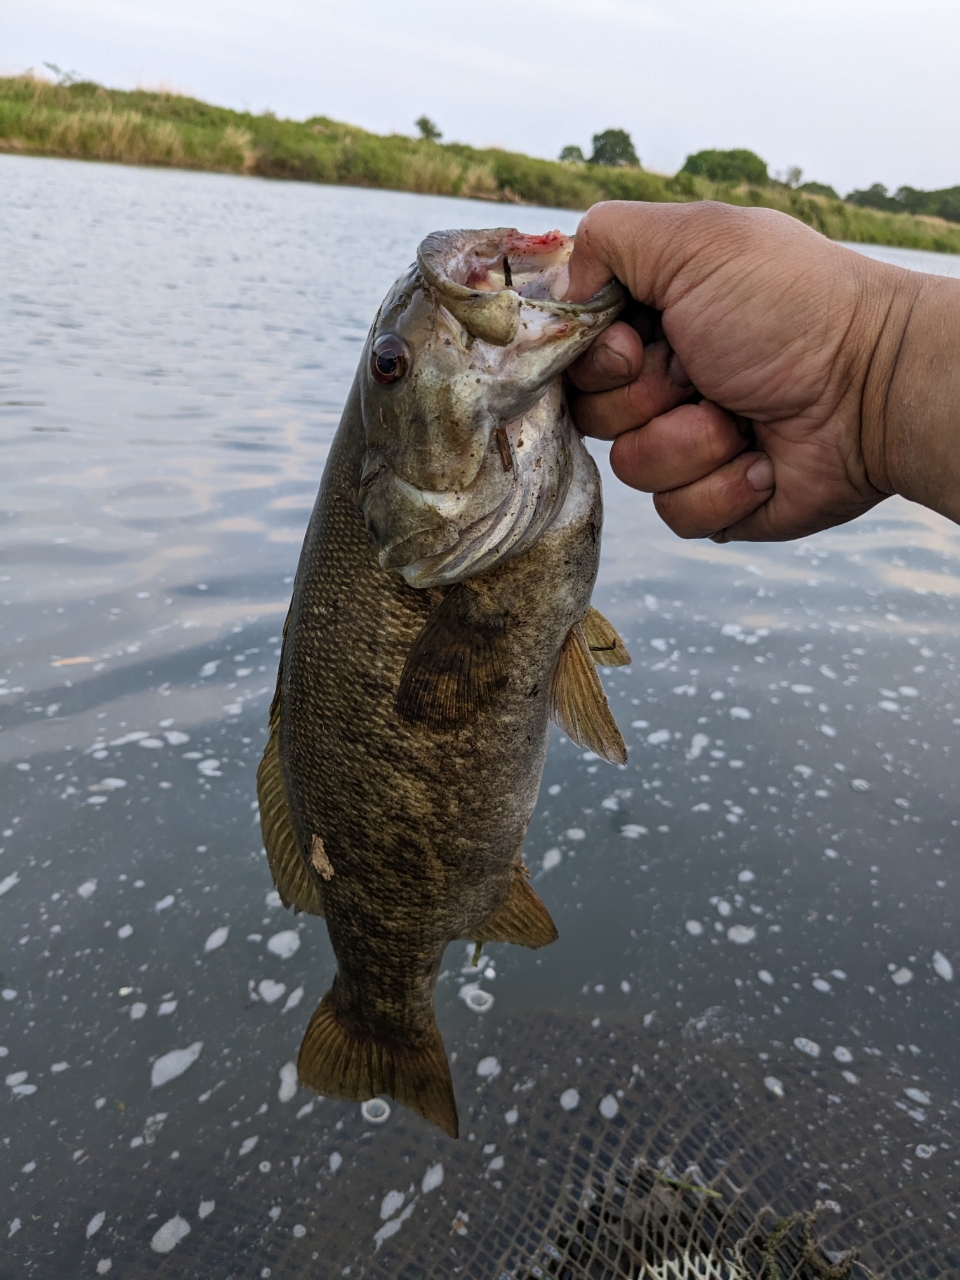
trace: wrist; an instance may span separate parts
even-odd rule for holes
[[[872,484],[884,493],[896,493],[956,520],[960,520],[960,283],[947,278],[886,267],[880,282],[876,336],[869,354],[862,400],[861,444],[866,472]]]

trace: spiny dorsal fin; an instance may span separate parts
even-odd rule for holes
[[[611,623],[597,610],[591,605],[582,625],[587,645],[596,664],[611,667],[631,664],[631,659],[623,641]]]
[[[481,924],[471,938],[479,945],[486,942],[505,942],[536,948],[549,944],[558,938],[557,929],[542,901],[529,884],[521,867],[517,865],[514,869],[510,891],[504,904]]]
[[[323,910],[318,887],[306,864],[291,818],[282,773],[279,749],[279,725],[281,696],[278,682],[278,689],[271,712],[269,737],[257,774],[257,786],[262,834],[274,883],[284,906],[322,916]]]
[[[626,764],[627,751],[621,734],[610,709],[581,625],[577,624],[570,631],[561,649],[552,683],[552,715],[559,727],[577,744],[586,747],[611,763]]]
[[[508,679],[503,617],[485,612],[473,592],[461,585],[451,589],[427,620],[410,649],[401,677],[396,699],[396,709],[401,718],[435,731],[453,729],[471,722],[492,703],[497,692],[504,688]]]
[[[352,1028],[337,1015],[333,988],[323,997],[308,1026],[298,1056],[298,1076],[302,1084],[326,1096],[364,1101],[384,1093],[444,1130],[452,1137],[458,1137],[458,1115],[448,1061],[439,1030],[434,1022],[417,1044],[411,1045],[379,1041]]]

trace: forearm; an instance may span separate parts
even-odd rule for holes
[[[863,410],[862,439],[867,472],[876,488],[906,497],[960,523],[960,281],[930,275],[913,278],[911,289],[904,284],[903,274],[897,272],[899,286],[882,330],[865,388]]]

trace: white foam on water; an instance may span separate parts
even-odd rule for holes
[[[164,732],[164,736],[169,744],[176,746],[186,744],[190,739],[189,734],[176,730],[169,730]]]
[[[411,1215],[417,1202],[416,1197],[401,1214],[385,1223],[375,1234],[374,1238],[375,1246],[375,1252],[379,1250],[384,1241],[394,1235]]]
[[[739,945],[746,945],[754,941],[756,937],[756,930],[753,926],[739,925],[730,926],[727,931],[727,936],[729,940]]]
[[[299,1120],[312,1113],[314,1108],[314,1102],[311,1100],[299,1108],[295,1118]]]
[[[559,865],[562,860],[562,854],[559,848],[552,848],[545,853],[542,860],[542,870],[545,872],[550,870]]]
[[[818,991],[822,993],[828,993],[832,991],[832,985],[827,980],[817,977],[812,980],[812,986]]]
[[[383,1124],[388,1120],[391,1114],[391,1107],[383,1098],[375,1097],[361,1104],[361,1115],[367,1122],[375,1124]]]
[[[562,1109],[567,1112],[575,1110],[580,1105],[580,1096],[579,1091],[575,1088],[571,1087],[563,1091],[559,1098],[559,1103]]]
[[[476,983],[465,983],[458,989],[458,997],[464,1001],[468,1008],[475,1012],[486,1012],[493,1006],[495,999],[492,994],[484,990]]]
[[[20,1217],[15,1217],[10,1221],[8,1232],[8,1238],[10,1238],[16,1234],[21,1228],[22,1223]]]
[[[157,1253],[169,1253],[191,1230],[189,1223],[179,1215],[176,1215],[161,1226],[155,1233],[151,1241],[151,1248]]]
[[[158,912],[165,910],[175,904],[175,896],[172,894],[168,894],[154,904],[154,909]]]
[[[90,898],[97,888],[98,883],[96,879],[89,879],[81,884],[77,890],[77,895],[85,899]]]
[[[215,1200],[202,1200],[199,1205],[198,1212],[198,1217],[202,1220],[208,1217],[214,1211],[216,1204]]]
[[[52,1074],[57,1074],[69,1069],[69,1063],[65,1061],[60,1061],[51,1065],[50,1070]]]
[[[908,1087],[903,1090],[905,1095],[912,1101],[920,1105],[929,1106],[931,1102],[931,1098],[929,1094],[924,1091],[914,1087]]]
[[[103,1225],[106,1216],[105,1211],[98,1211],[89,1221],[86,1228],[86,1238],[89,1239],[98,1232]]]
[[[504,1119],[507,1124],[512,1126],[512,1125],[516,1124],[519,1118],[519,1111],[515,1108],[510,1108],[504,1115]]]
[[[648,829],[641,825],[637,824],[626,824],[620,828],[620,833],[623,837],[631,839],[637,839],[644,835],[648,834]]]
[[[859,1084],[859,1078],[852,1071],[844,1070],[840,1073],[847,1083],[854,1085]]]
[[[230,931],[229,926],[225,925],[217,928],[208,936],[204,944],[204,952],[209,953],[223,946],[227,940]]]
[[[898,986],[903,986],[909,984],[913,978],[913,971],[905,966],[902,966],[891,973],[890,977],[894,984]]]
[[[573,841],[579,841],[585,839],[587,833],[582,828],[576,827],[572,827],[564,832],[566,839]]]
[[[919,1144],[915,1150],[917,1157],[924,1160],[929,1159],[937,1152],[937,1147],[925,1144]]]
[[[940,951],[938,950],[933,953],[932,962],[932,966],[939,977],[948,982],[953,980],[954,974],[954,970],[950,960]]]
[[[690,935],[695,937],[701,935],[704,930],[703,924],[699,920],[693,919],[685,921],[685,928]]]
[[[269,952],[283,960],[290,959],[299,949],[301,944],[300,933],[296,930],[284,930],[273,935],[268,939],[266,945]]]
[[[130,1008],[130,1016],[131,1020],[139,1020],[143,1018],[147,1011],[147,1005],[143,1002],[137,1001],[132,1004]]]
[[[18,873],[15,871],[5,877],[0,883],[0,896],[4,895],[20,882],[20,878]]]
[[[338,1152],[333,1152],[329,1158],[329,1166],[331,1173],[336,1173],[343,1163],[343,1156]]]
[[[494,1080],[501,1072],[501,1067],[497,1058],[493,1056],[486,1056],[479,1061],[476,1070],[477,1075],[486,1080]]]
[[[656,746],[662,745],[670,741],[671,737],[671,733],[667,728],[654,731],[647,735],[646,740],[649,745]]]
[[[280,1084],[278,1092],[278,1098],[280,1102],[285,1103],[293,1099],[298,1089],[298,1078],[296,1065],[291,1061],[284,1064],[279,1071]]]
[[[779,1099],[785,1098],[785,1090],[780,1080],[770,1074],[764,1078],[763,1082],[766,1089]]]
[[[384,1221],[393,1216],[403,1205],[407,1196],[403,1191],[395,1190],[391,1190],[386,1193],[382,1200],[380,1208],[380,1218]]]
[[[18,1071],[6,1075],[4,1083],[10,1087],[14,1087],[26,1080],[28,1076],[28,1072],[24,1071]]]
[[[282,1008],[281,1013],[285,1013],[297,1007],[303,998],[305,988],[301,985],[290,992]]]
[[[443,1183],[444,1177],[443,1163],[439,1162],[428,1167],[423,1177],[421,1185],[421,1191],[425,1194],[437,1188]]]
[[[112,1259],[108,1258],[103,1258],[98,1261],[96,1271],[97,1275],[106,1275],[112,1270]]]
[[[800,1051],[814,1058],[819,1058],[822,1049],[818,1043],[805,1037],[800,1036],[793,1039],[793,1045]]]
[[[220,664],[220,660],[212,660],[205,663],[201,668],[199,672],[199,677],[203,679],[212,676],[216,671]]]
[[[185,1048],[173,1050],[162,1056],[154,1062],[151,1072],[151,1084],[154,1088],[159,1087],[177,1078],[186,1072],[198,1059],[203,1047],[203,1042],[198,1041]]]
[[[839,1045],[834,1048],[833,1055],[836,1061],[846,1064],[853,1062],[853,1055],[849,1048]]]
[[[601,1100],[599,1104],[599,1110],[601,1115],[607,1120],[611,1120],[618,1114],[619,1108],[619,1104],[616,1098],[612,1094],[607,1094]]]
[[[168,1016],[175,1012],[179,1002],[175,999],[162,1001],[159,1006],[157,1013],[158,1016]]]
[[[292,1229],[292,1233],[295,1238],[303,1238],[306,1234],[306,1227],[301,1224],[295,1224]]]
[[[239,1148],[238,1157],[244,1157],[254,1150],[258,1143],[259,1139],[259,1135],[252,1135],[243,1140]]]
[[[752,870],[746,869],[742,869],[738,874],[737,878],[740,883],[752,883],[756,878],[755,874]]]
[[[738,706],[734,706],[729,709],[729,714],[731,718],[744,721],[752,719],[752,712],[746,708]]]
[[[760,981],[767,985],[773,985],[775,980],[772,974],[767,969],[762,969],[758,971],[758,977]]]
[[[286,985],[283,983],[278,983],[271,979],[264,979],[259,982],[257,988],[258,994],[266,1003],[270,1004],[274,1003],[281,998],[286,990]]]

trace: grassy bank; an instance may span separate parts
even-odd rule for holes
[[[858,207],[833,198],[800,192],[780,183],[754,186],[716,183],[684,172],[671,178],[634,168],[555,163],[497,149],[478,149],[455,143],[446,144],[398,135],[382,136],[320,116],[301,122],[226,110],[180,95],[158,92],[109,90],[90,82],[57,85],[29,76],[0,79],[0,151],[251,174],[331,184],[354,185],[579,209],[608,198],[683,202],[708,198],[745,206],[755,205],[781,209],[834,239],[960,253],[960,226],[935,218]]]

